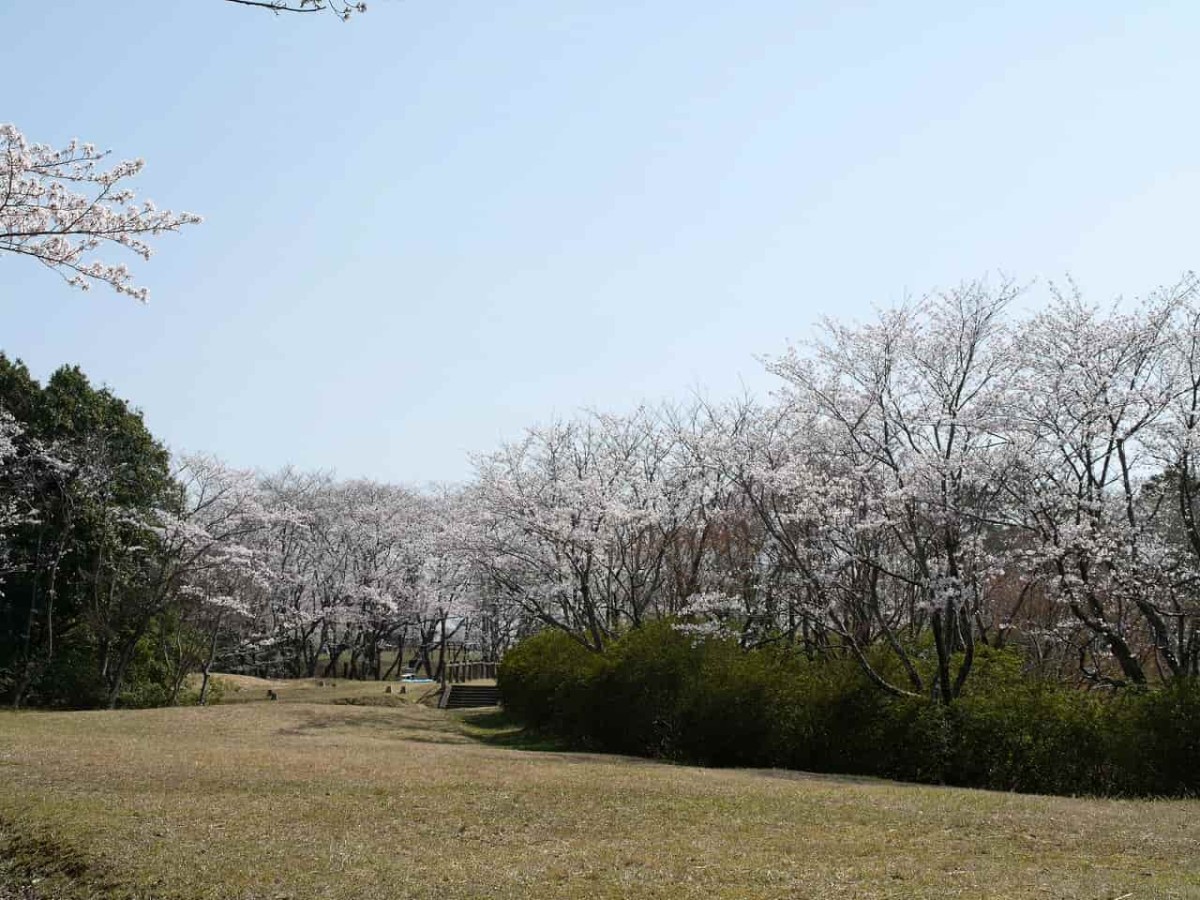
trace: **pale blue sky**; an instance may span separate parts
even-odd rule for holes
[[[135,270],[153,292],[148,307],[101,289],[82,295],[26,259],[0,258],[0,347],[42,376],[71,361],[142,408],[153,431],[175,448],[216,452],[237,465],[331,467],[342,473],[414,482],[465,477],[469,451],[487,451],[528,424],[587,405],[616,410],[705,388],[713,397],[772,387],[753,355],[779,351],[823,314],[854,316],[907,295],[1001,269],[1024,280],[1072,274],[1093,297],[1141,292],[1197,266],[1195,211],[1200,200],[1200,6],[1188,3],[1027,3],[573,2],[569,0],[373,0],[369,14],[346,26],[323,16],[272,16],[216,0],[9,0],[0,4],[0,43],[6,76],[0,115],[42,142],[78,137],[149,162],[139,188],[161,205],[202,213],[206,224],[160,241],[158,255]]]

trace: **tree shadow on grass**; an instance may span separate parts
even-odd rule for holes
[[[571,749],[562,740],[533,731],[511,719],[502,709],[496,708],[460,712],[453,714],[460,720],[463,733],[478,742],[486,745],[518,750],[548,752],[561,752]]]
[[[36,834],[33,825],[20,825],[0,819],[0,898],[18,900],[49,900],[55,898],[108,896],[104,891],[117,891],[118,885],[103,866],[72,844],[56,839],[48,834]]]
[[[359,707],[352,713],[348,707],[343,713],[329,706],[319,710],[306,710],[297,717],[298,721],[277,731],[280,736],[307,736],[341,730],[353,733],[369,732],[373,737],[431,743],[462,744],[469,740],[455,723],[434,715],[405,715],[394,710],[380,707],[367,708]]]
[[[834,784],[876,787],[881,785],[920,788],[929,786],[891,781],[877,777],[848,774],[812,772],[774,768],[757,768],[714,766],[614,753],[582,751],[559,738],[537,732],[521,725],[512,719],[499,707],[477,710],[466,710],[452,713],[461,723],[461,731],[473,740],[486,745],[517,750],[556,753],[564,762],[610,763],[625,765],[668,766],[741,773],[757,777],[794,781],[824,782]]]

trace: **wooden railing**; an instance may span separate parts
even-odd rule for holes
[[[466,662],[447,663],[445,674],[447,683],[458,683],[475,680],[496,679],[498,663],[494,661],[472,661]]]

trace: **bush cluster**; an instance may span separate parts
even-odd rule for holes
[[[732,641],[686,635],[662,622],[631,631],[598,655],[559,631],[545,631],[523,642],[504,658],[498,677],[505,707],[516,721],[582,748],[718,766],[776,767],[1036,793],[1162,796],[1200,794],[1200,684],[1188,679],[1156,690],[1114,693],[1087,691],[1027,676],[1015,652],[983,650],[964,694],[949,707],[921,699],[891,697],[869,682],[852,659],[811,660],[785,649],[742,650]]]

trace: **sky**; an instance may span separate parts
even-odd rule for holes
[[[159,239],[151,261],[127,260],[152,295],[146,306],[102,287],[82,294],[28,259],[0,257],[0,348],[42,377],[70,362],[141,409],[151,430],[175,450],[211,452],[245,468],[293,465],[406,483],[468,478],[471,456],[520,436],[524,427],[587,407],[620,412],[643,402],[769,392],[775,385],[758,360],[810,335],[821,317],[866,318],[874,308],[983,276],[1034,283],[1026,303],[1042,302],[1038,286],[1070,274],[1092,300],[1143,294],[1200,265],[1195,222],[1200,199],[1200,119],[1193,108],[1200,79],[1200,5],[1193,3],[913,3],[516,0],[372,0],[366,14],[344,24],[327,15],[272,15],[219,0],[42,0],[0,3],[0,44],[7,78],[0,113],[33,140],[60,145],[75,136],[148,164],[133,186],[161,206],[203,214],[205,224]]]

